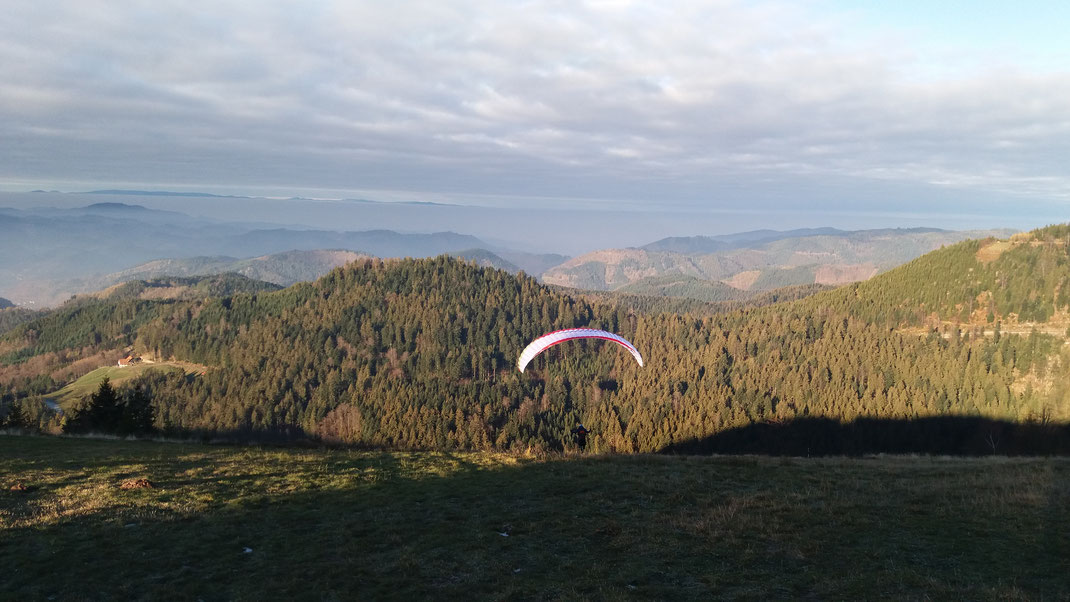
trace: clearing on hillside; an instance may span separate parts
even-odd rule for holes
[[[187,362],[164,362],[152,363],[146,362],[127,366],[107,366],[95,369],[69,384],[45,397],[57,403],[63,408],[68,409],[96,391],[105,377],[114,385],[118,385],[126,381],[131,380],[149,370],[181,370],[188,374],[202,373],[207,367]]]
[[[982,246],[976,253],[976,259],[981,263],[990,263],[1000,257],[1004,252],[1013,248],[1016,244],[1009,240],[1003,241],[997,240]]]

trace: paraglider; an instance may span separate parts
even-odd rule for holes
[[[577,427],[572,429],[571,433],[576,435],[577,443],[581,451],[585,450],[586,444],[586,440],[587,436],[591,431],[585,427],[584,427],[582,423]]]
[[[524,372],[525,368],[532,359],[550,347],[573,339],[601,339],[615,342],[629,351],[641,368],[643,364],[643,359],[635,346],[621,336],[602,330],[586,328],[573,328],[571,329],[559,330],[540,336],[533,341],[523,350],[518,359],[517,365],[520,372]]]

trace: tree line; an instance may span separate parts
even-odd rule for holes
[[[1049,267],[1034,291],[992,292],[998,317],[1031,298],[1042,298],[1052,313],[1068,306],[1057,292],[1068,271],[1057,244],[1018,245],[987,265],[976,260],[977,242],[946,248],[869,282],[812,295],[791,303],[742,308],[728,313],[651,311],[606,297],[570,295],[540,285],[536,280],[443,257],[422,260],[362,261],[335,270],[322,279],[275,292],[141,306],[124,300],[96,328],[157,357],[182,359],[209,366],[203,374],[149,372],[130,384],[151,400],[156,430],[179,436],[229,436],[246,439],[316,438],[352,445],[398,449],[565,449],[573,445],[571,431],[580,421],[590,429],[589,451],[656,451],[756,424],[778,424],[820,418],[844,422],[871,419],[915,420],[952,415],[1021,423],[1070,420],[1070,358],[1058,338],[1036,333],[1027,336],[983,335],[968,324],[955,331],[930,330],[927,335],[905,334],[897,327],[914,323],[919,303],[925,315],[961,316],[960,304],[941,300],[926,275],[951,282],[947,290],[959,293],[957,276],[934,277],[942,269],[973,270],[973,283],[996,271],[1013,283],[1010,271],[1033,260]],[[588,341],[556,346],[535,360],[524,375],[513,364],[528,341],[549,330],[587,326],[618,332],[636,344],[648,362],[643,369],[614,345]],[[39,322],[37,344],[59,338]],[[1058,241],[1058,232],[1041,232],[1037,238]]]

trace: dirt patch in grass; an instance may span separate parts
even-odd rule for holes
[[[983,264],[992,262],[999,258],[1004,252],[1013,248],[1016,243],[1009,241],[1001,241],[997,240],[983,246],[976,252],[976,257],[977,261]]]
[[[837,265],[822,265],[817,268],[815,274],[815,283],[820,284],[838,285],[847,283],[867,280],[873,276],[878,272],[878,268],[874,265],[870,263],[847,265],[843,264]]]
[[[757,270],[740,272],[727,279],[724,279],[720,282],[741,290],[749,290],[761,275],[761,271]]]

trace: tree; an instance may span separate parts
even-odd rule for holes
[[[343,403],[332,409],[316,427],[314,432],[320,439],[333,444],[355,444],[361,442],[363,435],[363,418],[360,409],[353,405],[347,403]]]
[[[20,401],[16,400],[10,404],[8,413],[0,422],[0,427],[15,429],[24,429],[30,427],[30,421]]]
[[[75,412],[64,426],[64,432],[75,433],[93,432],[112,433],[118,432],[121,428],[122,414],[118,396],[106,376],[100,384],[97,391],[91,395],[85,407],[79,411]]]
[[[125,396],[120,411],[118,435],[144,435],[154,431],[154,417],[150,398],[146,395],[141,387],[137,386]]]

